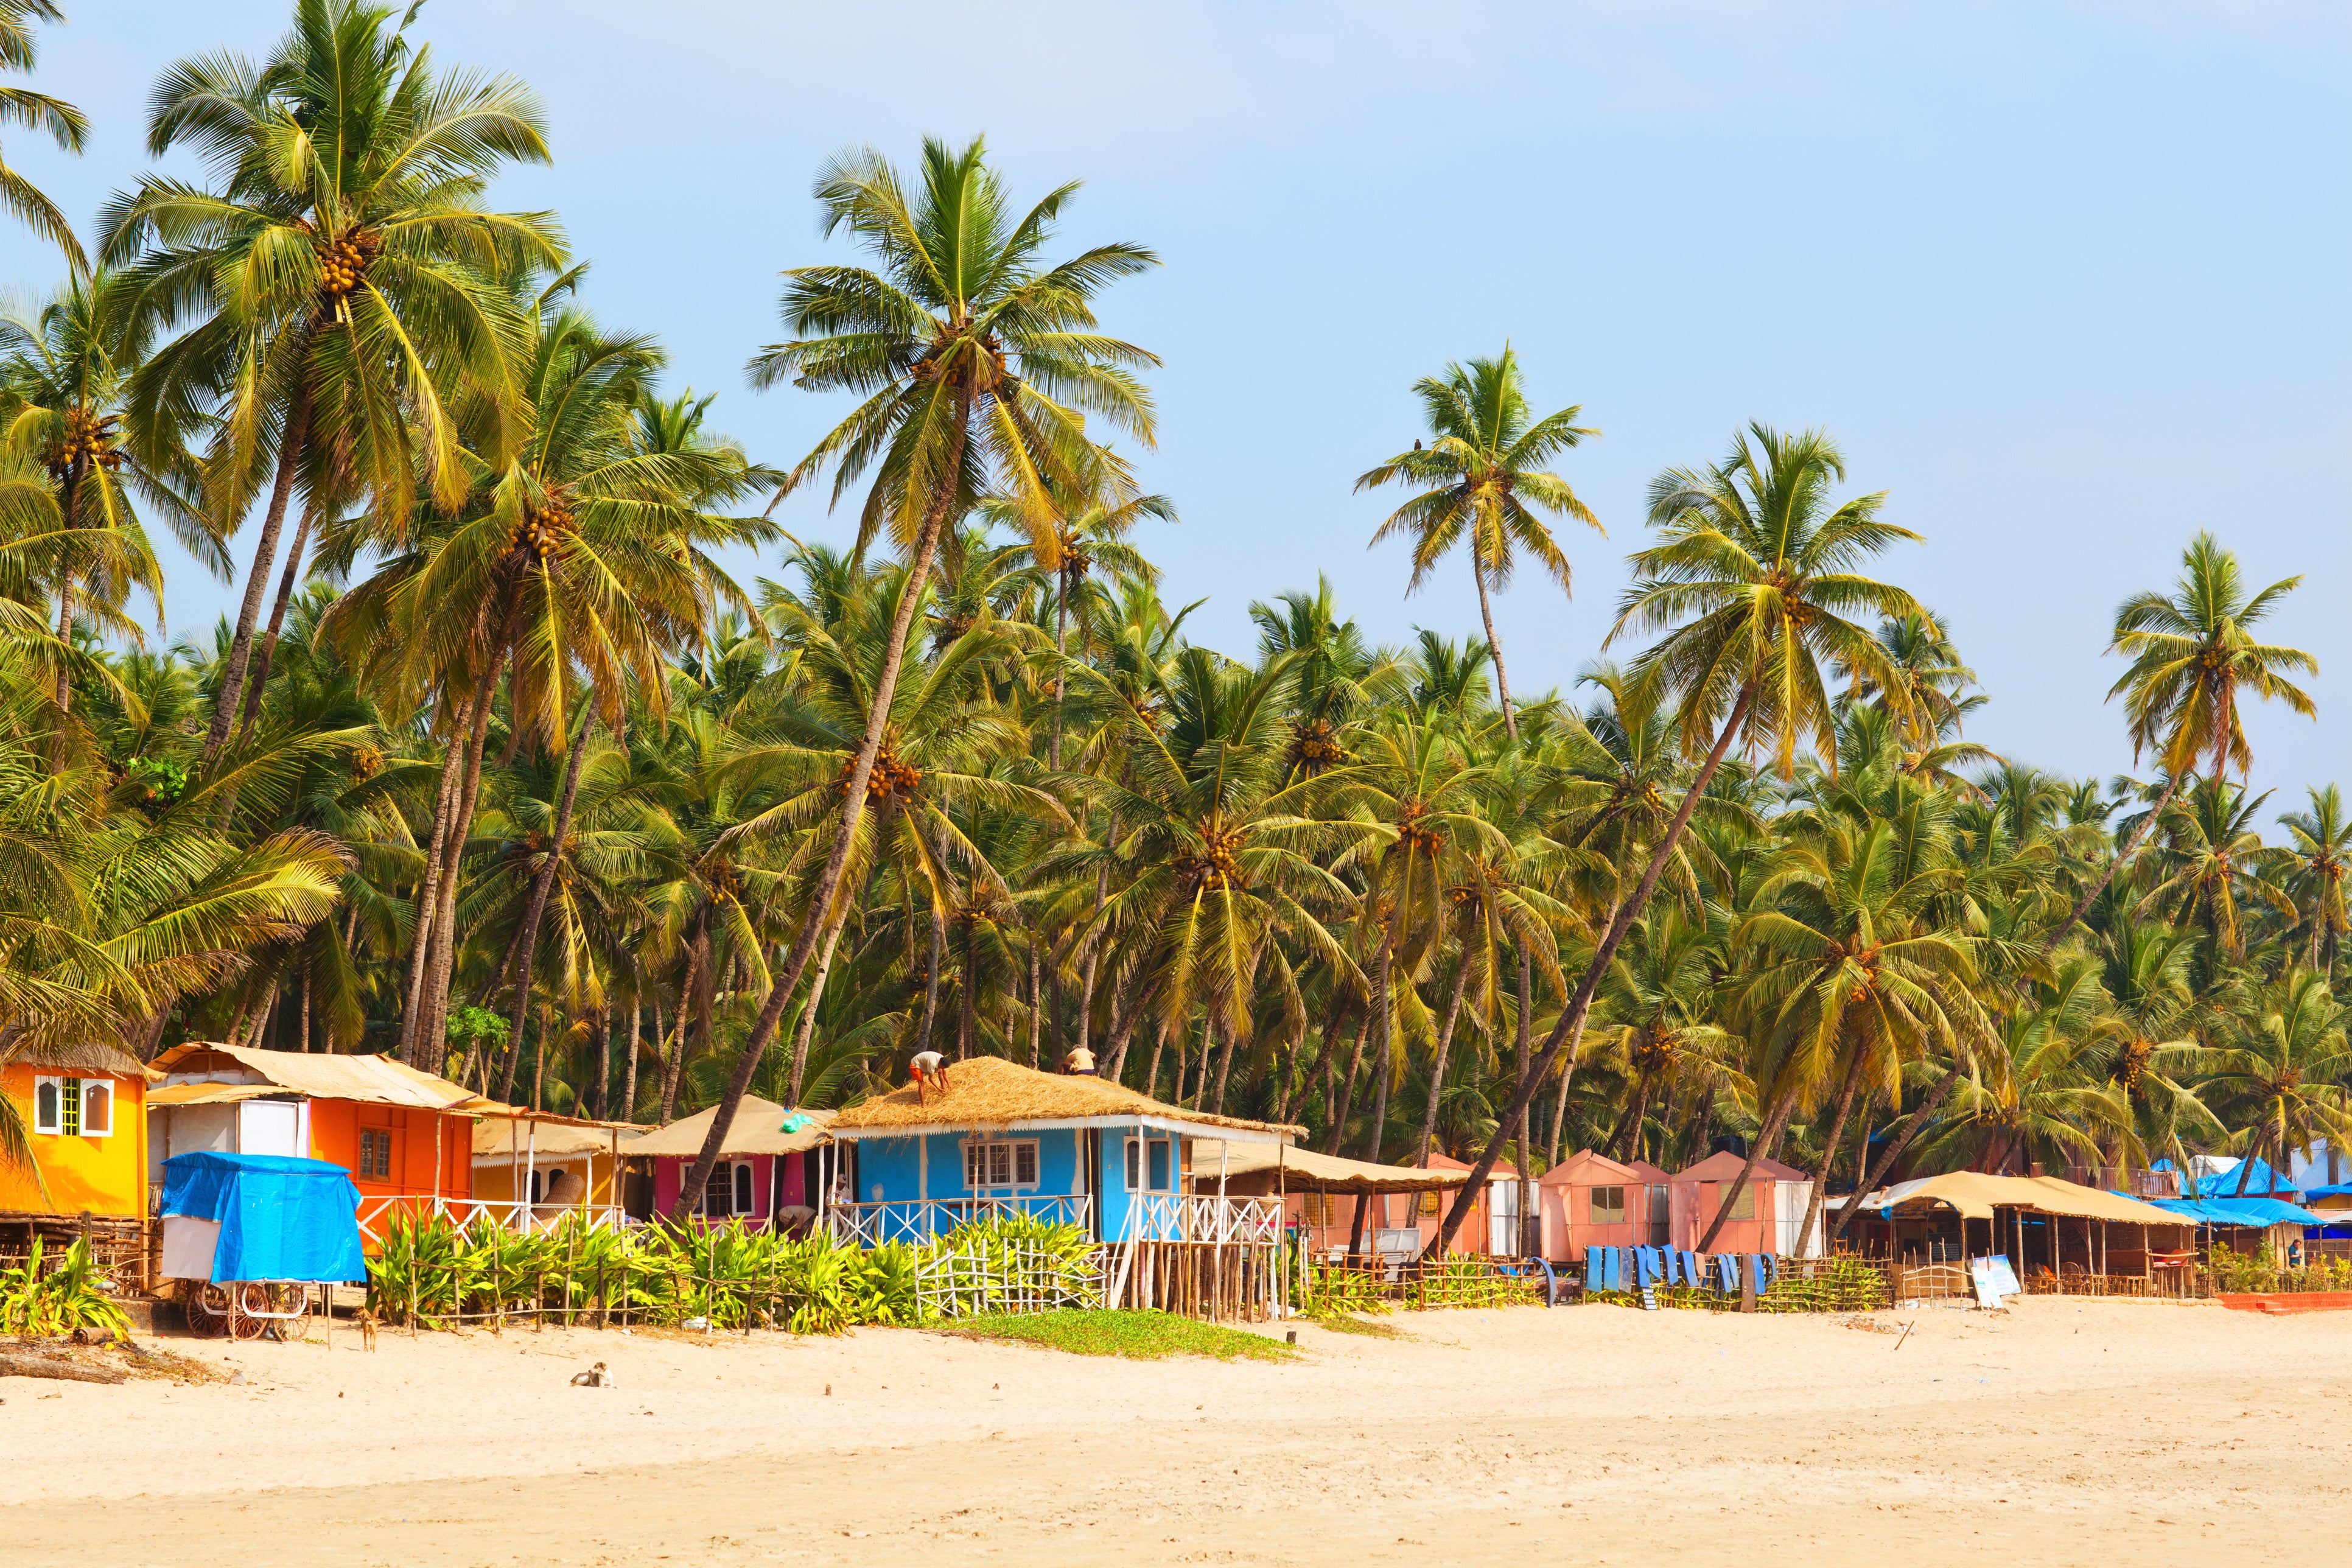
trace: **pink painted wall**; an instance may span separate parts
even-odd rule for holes
[[[1570,1156],[1540,1178],[1538,1187],[1543,1254],[1547,1260],[1581,1262],[1587,1246],[1654,1246],[1660,1242],[1648,1218],[1649,1187],[1670,1184],[1667,1173],[1644,1162],[1618,1163],[1585,1150]],[[1591,1218],[1591,1194],[1596,1187],[1623,1187],[1626,1218],[1622,1222],[1594,1224]]]
[[[1742,1157],[1725,1151],[1707,1157],[1674,1176],[1669,1184],[1671,1247],[1696,1250],[1744,1163]],[[1753,1214],[1750,1219],[1727,1221],[1709,1250],[1716,1253],[1775,1253],[1779,1251],[1776,1204],[1780,1181],[1805,1181],[1804,1174],[1774,1160],[1759,1161],[1746,1189],[1753,1194]]]
[[[730,1163],[750,1163],[753,1171],[753,1205],[750,1215],[733,1215],[756,1227],[766,1225],[770,1217],[773,1169],[779,1158],[785,1162],[782,1202],[787,1207],[806,1205],[804,1155],[771,1156],[755,1155],[730,1157]],[[663,1157],[655,1159],[655,1202],[656,1214],[667,1214],[677,1198],[682,1176],[693,1162],[684,1158]]]

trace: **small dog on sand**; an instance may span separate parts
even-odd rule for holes
[[[616,1386],[615,1380],[608,1373],[605,1363],[598,1362],[589,1370],[576,1374],[569,1381],[575,1386],[601,1387]]]

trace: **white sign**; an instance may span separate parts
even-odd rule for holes
[[[1979,1305],[1989,1309],[2000,1307],[2003,1297],[2021,1292],[2010,1261],[2004,1254],[1988,1257],[1973,1258],[1969,1261],[1971,1279]]]

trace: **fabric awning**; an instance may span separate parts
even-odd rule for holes
[[[612,1153],[616,1141],[622,1155],[635,1152],[635,1145],[647,1134],[642,1130],[617,1129],[569,1120],[551,1121],[525,1115],[510,1119],[491,1117],[475,1122],[471,1141],[472,1154],[476,1160],[540,1157]]]
[[[1193,1140],[1192,1174],[1196,1184],[1214,1179],[1222,1171],[1229,1184],[1248,1177],[1253,1184],[1277,1173],[1286,1190],[1335,1193],[1398,1193],[1456,1188],[1465,1184],[1468,1171],[1385,1165],[1332,1156],[1295,1148],[1212,1140]]]
[[[2157,1199],[2157,1205],[2194,1223],[2227,1226],[2266,1228],[2277,1225],[2325,1226],[2332,1222],[2326,1216],[2284,1200],[2266,1198]]]
[[[190,1083],[167,1086],[150,1091],[144,1099],[149,1109],[227,1103],[265,1097],[288,1095],[292,1092],[275,1085],[248,1085],[213,1083]]]
[[[1937,1203],[1954,1209],[1962,1218],[1990,1219],[1998,1207],[2120,1223],[2177,1225],[2180,1219],[2155,1205],[2050,1177],[2027,1178],[1959,1172],[1900,1183],[1862,1200],[1864,1208],[1885,1211],[1913,1202]]]

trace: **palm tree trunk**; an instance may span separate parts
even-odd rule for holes
[[[2149,831],[2156,826],[2187,773],[2185,769],[2171,775],[2158,800],[2126,843],[2111,859],[2097,881],[2084,896],[2066,919],[2045,938],[2042,946],[2045,952],[2051,950],[2084,917],[2090,908],[2109,885],[2121,866],[2132,858]]]
[[[610,1020],[607,1009],[601,1006],[591,1013],[593,1027],[592,1033],[597,1050],[596,1087],[595,1090],[596,1120],[609,1120],[613,1041],[611,1037]]]
[[[69,569],[63,574],[59,588],[59,611],[57,637],[61,645],[68,642],[74,609],[74,574]],[[55,703],[61,714],[69,713],[71,698],[70,664],[60,658],[55,686]]]
[[[1392,1076],[1393,1063],[1394,1004],[1391,992],[1392,948],[1385,940],[1376,978],[1374,1002],[1379,1026],[1379,1053],[1375,1067],[1374,1103],[1367,1159],[1373,1163],[1380,1163],[1384,1140],[1385,1121]]]
[[[633,994],[630,1004],[626,1061],[624,1076],[622,1115],[620,1119],[634,1124],[636,1119],[636,1088],[643,1009],[642,1000]]]
[[[683,1005],[667,1039],[660,1101],[659,1124],[666,1125],[674,1118],[677,1092],[682,1076],[682,1065],[688,1030],[686,1010]],[[656,1027],[662,1023],[659,1005],[656,1002]]]
[[[1037,945],[1038,934],[1033,931],[1028,942],[1029,972],[1029,1025],[1030,1065],[1033,1069],[1041,1068],[1041,1031],[1043,1016],[1043,994],[1040,957]]]
[[[1438,1113],[1451,1042],[1462,1005],[1470,967],[1470,955],[1466,949],[1461,955],[1437,1043],[1424,1118],[1412,1163],[1418,1166],[1427,1163]]]
[[[1234,1058],[1238,1052],[1243,1034],[1240,1029],[1228,1032],[1219,1061],[1213,1097],[1213,1114],[1223,1115],[1230,1073]]]
[[[434,961],[428,967],[423,1013],[415,1048],[438,1070],[450,989],[454,973],[456,904],[463,857],[478,795],[488,724],[493,703],[498,670],[496,667],[480,698],[475,732],[443,856],[445,869],[439,884],[439,909],[435,921]]]
[[[413,1059],[415,1037],[421,1019],[423,986],[431,954],[433,922],[439,905],[438,889],[442,860],[474,714],[469,710],[445,753],[424,870],[415,896],[409,975],[396,1053],[403,1061]]]
[[[1740,1170],[1728,1188],[1722,1194],[1715,1215],[1695,1250],[1708,1252],[1738,1198],[1749,1182],[1756,1168],[1779,1142],[1795,1105],[1796,1097],[1793,1085],[1779,1100],[1750,1147]]]
[[[1798,1239],[1801,1257],[1824,1206],[1827,1184],[1833,1171],[1837,1148],[1852,1105],[1860,1074],[1861,1054],[1858,1047],[1852,1053],[1840,1091],[1829,1133],[1824,1142],[1822,1167],[1814,1182]]]
[[[551,839],[546,855],[534,876],[521,931],[516,984],[509,1015],[512,1026],[518,1028],[529,997],[533,976],[536,942],[558,868],[565,854],[581,775],[595,727],[593,710],[567,760]]]
[[[1503,654],[1493,618],[1483,563],[1478,560],[1475,539],[1472,544],[1474,576],[1476,582],[1481,612],[1491,657],[1496,668],[1497,695],[1508,738],[1515,744],[1520,740],[1514,708],[1510,696]]]
[[[1859,1198],[1876,1189],[1921,1131],[1927,1127],[1963,1077],[1963,1063],[1958,1055],[1941,1079],[1913,1113],[1900,1134],[1892,1138],[1875,1165],[1855,1184],[1855,1200],[1845,1205],[1830,1229],[1829,1239],[1834,1242],[1859,1213]]]
[[[980,922],[975,919],[967,922],[962,967],[959,988],[959,1026],[957,1058],[960,1062],[970,1057],[975,1035],[976,1009],[974,996],[977,968],[977,934]]]
[[[929,1050],[931,1047],[945,944],[945,913],[935,893],[929,903],[929,933],[923,1001],[918,1035],[919,1050]]]
[[[282,435],[275,480],[240,607],[239,617],[222,674],[221,686],[201,753],[200,769],[208,771],[228,738],[231,722],[240,706],[262,598],[275,561],[278,538],[310,429],[310,402],[307,377],[297,380]],[[298,367],[307,361],[307,327],[294,356]]]
[[[1363,1048],[1372,1018],[1372,1007],[1368,1005],[1353,1036],[1349,1069],[1337,1112],[1332,1118],[1327,1132],[1325,1153],[1336,1155],[1343,1137],[1347,1121],[1351,1114],[1363,1057]]]
[[[789,1097],[792,1106],[799,1107],[805,1085],[807,1061],[822,998],[846,917],[845,908],[840,917],[831,921],[796,1034],[791,1073]]]
[[[318,500],[313,497],[306,506],[289,550],[268,625],[257,644],[237,731],[240,742],[257,718],[277,646],[318,511]]]
[[[1522,1117],[1538,1084],[1548,1077],[1566,1047],[1569,1065],[1562,1075],[1562,1096],[1573,1071],[1575,1056],[1598,984],[1632,925],[1654,893],[1697,804],[1727,753],[1753,700],[1752,689],[1743,688],[1697,774],[1694,778],[1631,898],[1620,905],[1568,1004],[1547,1038],[1539,1063],[1523,1077],[1510,1106],[1442,1224],[1427,1255],[1441,1258],[1475,1203],[1502,1151],[1506,1130]]]
[[[716,1161],[760,1060],[812,957],[854,839],[874,761],[887,724],[914,613],[925,590],[940,531],[955,501],[955,476],[961,473],[971,414],[970,393],[960,392],[955,430],[937,472],[950,477],[929,501],[873,695],[868,721],[847,778],[839,828],[791,952],[774,982],[720,1100],[703,1149],[685,1178],[670,1219],[682,1225]]]
[[[1054,702],[1054,721],[1049,742],[1049,769],[1058,773],[1061,768],[1065,689],[1065,678],[1058,661],[1066,656],[1066,573],[1056,572],[1055,644],[1057,659],[1055,679]]]

